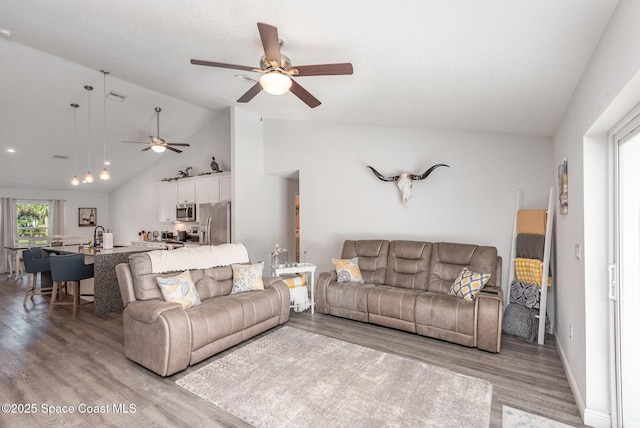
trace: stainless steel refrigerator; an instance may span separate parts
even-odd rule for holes
[[[231,242],[231,229],[230,202],[222,202],[211,204],[199,204],[199,238],[201,243],[208,244],[222,244]]]

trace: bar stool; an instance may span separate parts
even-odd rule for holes
[[[44,257],[40,248],[38,247],[34,247],[32,248],[23,250],[22,255],[26,273],[28,274],[27,279],[26,291],[23,303],[26,307],[27,300],[30,295],[33,300],[33,296],[38,295],[45,295],[53,293],[51,287],[37,289],[37,273],[51,272],[50,257]],[[42,282],[42,275],[39,276]]]
[[[84,254],[79,254],[59,255],[51,254],[51,274],[53,282],[53,292],[48,313],[49,318],[55,305],[72,305],[73,313],[73,319],[76,318],[78,307],[80,303],[80,281],[86,279],[94,277],[94,264],[84,264]],[[57,301],[56,296],[61,284],[69,282],[73,284],[73,295],[72,301]]]

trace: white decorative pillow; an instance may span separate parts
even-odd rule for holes
[[[264,290],[264,285],[262,280],[262,276],[264,265],[262,261],[255,264],[233,264],[231,265],[233,276],[233,286],[230,294],[234,294],[259,290]]]
[[[344,282],[363,283],[364,281],[360,270],[358,264],[358,257],[355,257],[351,259],[338,259],[332,258],[331,260],[336,269],[337,277],[337,282]]]
[[[161,292],[165,300],[169,302],[176,302],[182,304],[184,309],[188,309],[194,306],[200,305],[201,301],[198,293],[189,271],[186,271],[178,275],[171,277],[158,277],[157,280]]]
[[[449,295],[455,296],[470,301],[475,301],[476,295],[488,281],[490,278],[491,274],[485,274],[473,272],[464,267],[457,278],[454,282],[449,291]]]

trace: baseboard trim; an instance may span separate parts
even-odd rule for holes
[[[611,415],[591,410],[586,408],[585,401],[579,389],[574,375],[568,362],[565,350],[559,335],[555,333],[556,344],[566,375],[580,414],[585,425],[597,428],[611,428]]]

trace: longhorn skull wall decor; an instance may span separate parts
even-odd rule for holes
[[[415,180],[422,180],[426,178],[437,168],[442,166],[449,167],[447,164],[436,164],[431,167],[422,174],[418,175],[407,173],[403,173],[399,175],[387,177],[381,174],[371,166],[367,166],[375,175],[379,179],[383,181],[395,181],[400,191],[402,200],[402,204],[405,208],[411,195],[412,182]]]

